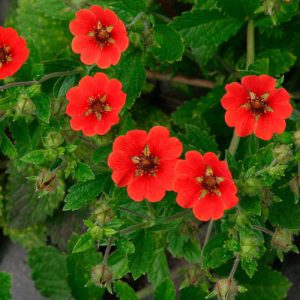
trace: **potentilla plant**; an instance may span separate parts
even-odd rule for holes
[[[285,300],[295,278],[287,278],[289,262],[298,259],[297,237],[300,227],[299,179],[300,161],[299,60],[299,0],[284,1],[276,0],[233,1],[221,0],[160,0],[100,0],[96,1],[74,0],[19,0],[13,6],[4,26],[0,28],[0,147],[2,154],[2,170],[0,192],[0,224],[4,235],[28,250],[28,264],[36,287],[43,296],[53,300],[136,299],[170,300],[175,299],[238,299]],[[12,299],[12,275],[3,270],[0,274],[0,300]]]

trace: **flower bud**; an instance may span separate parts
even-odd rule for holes
[[[246,179],[243,184],[242,186],[244,191],[247,195],[252,196],[259,194],[261,191],[261,184],[260,180],[257,179],[253,177],[249,177],[251,178]]]
[[[217,296],[219,300],[231,300],[235,299],[235,297],[238,291],[238,286],[235,280],[234,279],[226,278],[225,279],[221,279],[217,281],[215,288],[216,292],[217,292]]]
[[[135,32],[131,32],[129,33],[129,37],[131,44],[135,47],[140,47],[143,43],[143,42],[142,38],[140,34]]]
[[[284,176],[284,172],[287,167],[286,165],[276,165],[274,166],[269,168],[268,172],[270,176],[275,177],[279,177]]]
[[[96,285],[101,287],[103,287],[101,288],[110,286],[113,278],[113,274],[111,269],[107,264],[103,264],[103,263],[92,268],[92,282]]]
[[[57,178],[56,174],[52,172],[47,170],[43,170],[37,178],[36,181],[36,190],[42,192],[51,192],[55,190],[57,186]]]
[[[296,146],[296,147],[300,147],[300,130],[299,130],[295,132],[294,133],[294,142]]]
[[[290,251],[294,247],[292,239],[293,239],[293,235],[291,231],[286,229],[278,228],[277,228],[274,233],[272,239],[272,243],[274,247],[275,248],[284,252],[286,252]]]
[[[18,101],[15,107],[15,108],[17,115],[31,115],[33,114],[35,110],[35,106],[31,99],[26,95],[21,95],[18,97]]]
[[[45,147],[50,148],[56,148],[60,146],[63,143],[64,139],[62,135],[58,132],[54,131],[50,132],[49,132],[43,140],[43,143]]]
[[[273,149],[273,155],[277,162],[282,163],[287,163],[290,159],[292,155],[291,148],[290,146],[286,144],[283,144],[278,146]]]
[[[106,202],[102,201],[97,206],[95,210],[95,213],[96,223],[100,225],[104,225],[111,221],[113,217],[113,212]]]
[[[104,232],[103,228],[98,226],[94,226],[91,230],[90,228],[90,233],[93,239],[93,240],[97,241],[101,241],[103,237],[104,233]]]

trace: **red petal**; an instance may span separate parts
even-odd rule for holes
[[[94,42],[94,40],[87,36],[75,36],[75,37],[72,41],[72,49],[75,53],[80,54],[81,54],[81,61],[86,64],[92,64],[96,63],[96,62],[99,57],[100,53],[100,49],[98,45]]]
[[[252,113],[248,110],[244,108],[239,108],[232,110],[228,110],[225,114],[225,120],[226,124],[230,127],[235,127],[235,132],[238,136],[243,137],[253,133],[254,130],[255,120],[254,114]]]
[[[292,105],[290,103],[290,96],[287,91],[283,88],[279,88],[270,92],[270,94],[267,100],[268,104],[279,117],[284,118],[288,118],[291,116],[293,109]]]
[[[211,167],[215,176],[224,178],[228,178],[231,179],[232,177],[231,173],[229,170],[227,163],[224,161],[220,161],[216,155],[217,154],[215,154],[211,152],[207,152],[203,157],[203,158],[205,165]]]
[[[168,129],[166,127],[160,126],[154,126],[156,127],[152,127],[148,134],[147,143],[149,145],[150,151],[153,155],[157,156],[161,159],[172,159],[177,158],[181,155],[182,151],[182,144],[178,139],[174,137],[170,138],[170,134]]]
[[[223,196],[222,195],[222,199],[223,205],[225,210],[231,209],[237,205],[239,201],[239,198],[234,194],[227,194]]]
[[[147,139],[147,132],[142,130],[131,130],[124,136],[120,136],[115,139],[113,146],[113,151],[118,151],[116,150],[124,151],[129,157],[133,156],[140,155],[144,149]]]
[[[111,26],[115,27],[118,24],[119,20],[117,16],[114,12],[109,9],[103,9],[99,6],[98,5],[94,5],[89,8],[93,11],[96,16],[97,19],[101,21],[102,26]]]
[[[166,188],[165,190],[163,182],[156,177],[151,176],[147,176],[147,185],[145,197],[149,202],[157,202],[161,201],[164,197],[166,193]]]
[[[89,93],[89,96],[94,96],[94,97],[98,96],[99,93],[101,93],[101,86],[98,85],[95,79],[91,76],[85,76],[80,80],[79,85],[80,88],[87,93]]]
[[[112,33],[112,37],[115,41],[116,43],[119,47],[121,51],[122,52],[123,52],[127,49],[129,45],[129,41],[125,25],[124,26],[123,22],[119,21],[118,25],[115,27]]]
[[[197,177],[203,176],[203,175],[205,171],[205,167],[202,155],[198,152],[196,151],[188,151],[185,155],[186,160],[181,160],[177,162],[176,167],[176,174],[186,174],[194,178]]]
[[[94,13],[89,10],[85,9],[80,9],[76,14],[76,19],[71,21],[69,26],[70,30],[73,35],[85,35],[90,32],[93,31],[94,26],[97,25],[97,21],[95,16]]]
[[[178,193],[176,199],[177,203],[182,207],[186,208],[190,208],[194,206],[197,200],[199,199],[201,190],[199,184],[197,184],[196,180],[191,177],[182,174],[176,177],[173,184],[174,191]]]
[[[143,176],[139,176],[141,177],[136,177],[131,181],[130,182],[127,188],[128,196],[135,201],[140,201],[144,200],[146,193],[147,185],[146,178]]]
[[[262,75],[258,76],[254,75],[251,75],[243,77],[241,82],[242,84],[247,90],[252,92],[259,96],[261,96],[264,94],[269,92],[274,89],[276,85],[276,81],[273,77],[266,75]]]
[[[193,212],[195,216],[195,217],[201,221],[207,221],[211,219],[215,220],[219,219],[223,216],[224,212],[223,204],[221,200],[221,198],[216,195],[208,194],[207,196],[197,202],[195,206],[193,208]]]
[[[111,45],[107,45],[102,48],[99,56],[97,62],[97,66],[100,68],[104,69],[108,68],[112,65],[116,65],[120,61],[121,53],[120,48],[115,44],[109,44]]]
[[[86,118],[86,116],[79,116],[77,117],[73,117],[70,121],[70,125],[73,130],[78,131],[82,129]]]
[[[110,81],[107,75],[103,73],[99,72],[97,73],[96,73],[94,77],[95,81],[95,85],[97,86],[98,93],[103,93],[107,94],[108,92],[108,87],[110,83]]]
[[[119,122],[119,118],[116,114],[112,113],[107,113],[102,115],[102,119],[98,122],[95,128],[97,134],[102,135],[106,134],[111,128],[111,127]]]
[[[84,122],[82,130],[84,135],[88,136],[92,136],[96,134],[95,126],[96,128],[96,126],[99,121],[97,119],[94,115],[88,115],[90,116],[86,116],[85,122]]]
[[[120,151],[115,151],[109,155],[108,162],[109,167],[113,170],[112,178],[115,183],[120,187],[124,187],[124,186],[128,185],[129,181],[133,178],[134,174],[134,166],[132,162],[129,158],[124,152]]]
[[[167,161],[161,161],[159,167],[159,169],[156,176],[162,182],[165,189],[171,191],[173,187],[173,183],[175,175],[175,167],[177,160],[169,160]]]
[[[249,97],[249,93],[247,92],[243,86],[236,82],[229,84],[226,85],[225,88],[227,92],[223,97],[221,100],[221,103],[224,109],[234,109],[239,107],[247,102],[247,97]]]
[[[219,188],[220,191],[222,195],[222,197],[227,194],[236,194],[237,192],[237,188],[234,182],[231,178],[231,173],[229,178],[227,175],[225,181],[221,182]]]
[[[275,133],[279,134],[283,132],[285,130],[286,124],[285,120],[280,117],[274,113],[270,112],[261,116],[258,121],[254,132],[256,136],[264,140],[270,140]]]

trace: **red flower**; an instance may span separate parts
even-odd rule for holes
[[[29,55],[29,51],[26,46],[26,42],[23,38],[19,37],[18,33],[12,28],[4,28],[0,26],[0,80],[13,75],[20,69],[27,59]]]
[[[94,77],[86,76],[80,80],[79,85],[70,89],[67,93],[66,97],[69,101],[66,110],[66,114],[72,117],[70,121],[71,128],[77,131],[82,130],[84,135],[88,136],[92,136],[96,134],[103,135],[107,133],[111,128],[111,127],[119,122],[119,117],[118,115],[125,103],[126,99],[126,94],[122,92],[122,86],[121,82],[115,79],[110,80],[104,73],[96,73]]]
[[[275,89],[276,83],[275,79],[267,75],[259,75],[261,76],[250,75],[242,78],[241,84],[236,82],[226,85],[226,92],[221,101],[222,106],[226,109],[225,120],[228,126],[235,127],[235,131],[236,135],[243,137],[253,133],[258,137],[264,140],[268,140],[271,139],[274,133],[281,133],[285,130],[286,124],[285,119],[291,116],[292,111],[292,107],[289,101],[290,97],[287,91],[283,88]]]
[[[190,151],[186,153],[186,160],[179,160],[175,170],[174,191],[178,193],[176,201],[179,205],[185,208],[193,208],[194,215],[201,221],[207,221],[211,218],[215,220],[221,218],[223,215],[225,210],[232,208],[238,203],[237,189],[227,165],[226,161],[220,161],[214,153],[209,152],[202,156],[198,151]]]
[[[99,68],[107,68],[118,63],[122,54],[127,48],[129,43],[126,28],[124,24],[117,16],[114,12],[108,9],[104,9],[96,4],[87,9],[79,10],[76,14],[76,19],[71,21],[70,26],[70,31],[75,37],[72,42],[72,48],[74,52],[81,55],[81,61],[85,64],[90,65],[96,63]]]
[[[182,152],[182,144],[176,137],[170,137],[168,129],[160,126],[155,126],[148,132],[141,130],[130,130],[126,135],[116,138],[113,145],[113,150],[108,159],[108,165],[113,170],[112,177],[113,181],[120,187],[127,186],[127,190],[129,197],[136,201],[141,201],[146,198],[149,202],[156,202],[162,200],[165,195],[166,190],[172,190],[172,183],[174,176],[175,166],[178,159]]]

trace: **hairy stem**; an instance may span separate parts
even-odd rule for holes
[[[235,273],[239,265],[240,261],[240,255],[237,255],[232,268],[230,273],[229,278],[231,280],[233,280]]]
[[[106,265],[107,263],[108,257],[112,246],[113,238],[111,237],[108,242],[108,244],[106,248],[103,260],[103,264]]]
[[[205,239],[201,250],[200,261],[200,265],[202,269],[203,266],[204,250],[208,242],[211,235],[214,223],[214,221],[215,220],[211,219],[208,225],[208,227],[206,232]]]
[[[246,69],[248,69],[250,65],[254,63],[255,57],[255,27],[254,22],[251,18],[248,22],[247,29],[247,54]]]
[[[233,156],[234,156],[238,148],[240,140],[240,137],[236,136],[238,135],[233,134],[228,150],[229,153]]]
[[[263,227],[255,225],[252,225],[252,228],[259,231],[263,232],[271,236],[273,236],[273,232]]]

